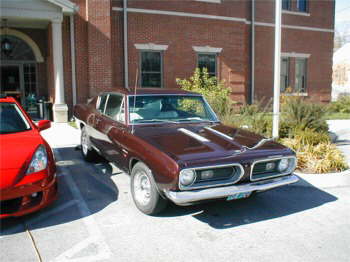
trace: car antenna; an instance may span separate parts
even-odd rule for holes
[[[136,70],[135,84],[134,89],[134,101],[132,114],[133,113],[135,112],[136,102],[137,87],[138,83],[138,67]],[[131,132],[133,135],[134,131],[134,124],[132,121],[132,128]],[[129,117],[131,121],[131,114]]]

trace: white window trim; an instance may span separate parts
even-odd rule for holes
[[[135,48],[139,50],[143,50],[160,51],[166,51],[168,49],[168,45],[159,45],[152,43],[148,43],[146,44],[134,44]]]
[[[306,12],[299,11],[298,13],[298,11],[282,10],[282,13],[285,14],[293,15],[306,16],[310,16],[310,13]]]
[[[285,52],[281,53],[282,58],[283,57],[287,57],[302,58],[310,58],[311,54],[301,53],[289,52],[291,53],[286,52]]]
[[[193,50],[198,53],[211,53],[216,54],[221,53],[221,52],[223,48],[212,47],[208,46],[192,46]]]
[[[216,3],[221,3],[221,0],[197,0],[195,1],[201,2]]]
[[[288,93],[284,92],[283,95],[288,96],[305,96],[303,97],[308,96],[308,93],[304,92],[305,93],[292,92],[294,93]]]

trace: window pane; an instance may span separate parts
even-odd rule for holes
[[[297,3],[297,7],[299,11],[306,12],[307,10],[307,0],[298,0]]]
[[[107,97],[107,95],[102,95],[104,96],[101,96],[100,102],[98,110],[103,113]]]
[[[142,69],[141,67],[142,72],[161,72],[161,56],[160,52],[143,52],[141,53],[142,65],[141,63]]]
[[[290,8],[290,0],[282,0],[282,9],[287,10],[291,9]]]
[[[115,119],[116,115],[120,112],[120,109],[123,98],[122,96],[114,94],[110,94],[107,104],[105,114],[109,116],[114,119]]]
[[[286,91],[289,85],[289,58],[282,58],[281,65],[281,72],[280,87],[282,92]]]
[[[306,69],[307,59],[303,58],[296,58],[295,77],[295,91],[298,92],[306,92]]]
[[[144,87],[161,87],[161,73],[142,73],[141,86]]]
[[[210,76],[215,76],[216,74],[216,55],[214,54],[198,54],[198,66],[201,70],[206,67]]]

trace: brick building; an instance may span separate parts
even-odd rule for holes
[[[66,121],[74,104],[84,102],[101,91],[109,91],[136,85],[140,87],[159,87],[176,88],[175,79],[190,77],[196,67],[207,67],[211,75],[215,75],[224,82],[232,91],[232,99],[244,103],[265,97],[270,98],[273,92],[274,18],[274,0],[268,0],[137,0],[30,0],[26,1],[14,0],[1,0],[1,92],[18,95],[24,104],[31,97],[44,97],[53,102],[54,117],[56,121]],[[325,102],[330,101],[332,76],[332,59],[334,24],[334,0],[315,1],[307,0],[282,0],[282,36],[281,91],[290,90],[291,94],[304,96],[314,101]]]

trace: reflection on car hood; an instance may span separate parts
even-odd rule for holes
[[[134,134],[167,154],[176,160],[187,161],[203,159],[207,159],[231,157],[236,154],[251,153],[262,153],[270,155],[281,153],[281,150],[286,150],[285,147],[271,140],[265,139],[261,136],[248,131],[219,124],[212,125],[200,123],[202,124],[176,124],[136,126]]]

